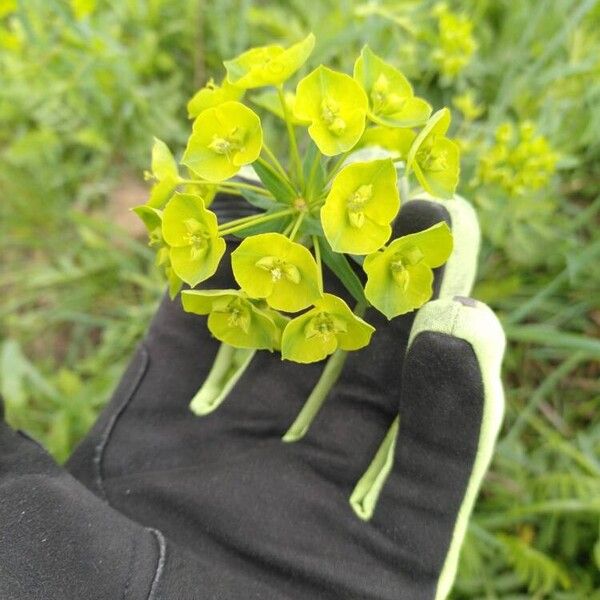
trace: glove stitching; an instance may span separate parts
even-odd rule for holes
[[[166,541],[163,535],[159,530],[151,528],[146,529],[153,534],[156,538],[159,550],[159,555],[156,570],[147,599],[148,600],[155,600],[157,597],[156,593],[164,570],[166,559]]]
[[[149,352],[144,342],[141,342],[140,347],[142,362],[140,366],[132,379],[132,382],[121,405],[116,412],[112,415],[97,444],[94,451],[93,463],[95,472],[95,478],[97,487],[101,495],[105,501],[109,502],[108,496],[104,484],[104,479],[102,471],[102,465],[105,452],[117,422],[122,415],[129,404],[135,392],[139,386],[145,374],[149,364]]]

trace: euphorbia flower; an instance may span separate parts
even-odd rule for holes
[[[214,274],[225,251],[225,242],[218,234],[218,227],[216,215],[205,208],[202,198],[196,195],[176,193],[168,202],[163,212],[162,219],[162,234],[165,241],[170,246],[169,257],[174,271],[181,279],[193,287]]]
[[[151,173],[145,172],[146,179],[151,179],[155,181],[152,187],[149,199],[146,205],[156,208],[161,208],[173,193],[180,179],[177,164],[168,146],[161,139],[155,138],[152,149],[151,168]]]
[[[411,311],[421,306],[432,297],[433,274],[432,269],[441,266],[451,254],[453,245],[452,235],[446,223],[441,222],[425,230],[401,237],[393,241],[383,250],[367,256],[363,266],[368,278],[365,287],[365,294],[370,303],[390,319],[394,317]]]
[[[230,101],[204,111],[194,121],[193,130],[183,157],[182,162],[203,179],[214,182],[222,181],[231,177],[237,173],[241,166],[254,162],[259,156],[262,146],[262,130],[259,117],[250,109],[238,102]]]
[[[294,111],[295,117],[305,123],[309,123],[308,133],[323,154],[331,156],[350,150],[359,140],[364,130],[368,102],[365,93],[359,84],[348,75],[324,67],[320,66],[298,83]]]
[[[305,62],[314,48],[315,38],[312,33],[301,41],[286,49],[278,45],[271,45],[253,48],[243,53],[236,58],[224,62],[227,73],[227,78],[229,82],[237,87],[247,89],[272,85],[277,86],[281,84],[294,74]]]
[[[318,267],[312,255],[306,247],[291,241],[280,233],[266,233],[252,236],[243,240],[237,249],[232,253],[231,258],[234,277],[242,289],[252,298],[264,298],[272,308],[290,312],[294,312],[304,309],[321,296],[319,285]]]
[[[287,322],[282,316],[268,308],[262,309],[250,301],[245,293],[239,290],[183,290],[182,295],[182,303],[185,311],[201,315],[208,315],[208,327],[212,334],[219,340],[237,348],[266,349],[271,351],[280,348],[282,330]]]
[[[393,127],[411,127],[420,125],[426,122],[431,113],[431,106],[421,98],[415,97],[412,87],[404,75],[398,70],[375,54],[369,47],[365,46],[362,51],[354,66],[354,77],[362,86],[366,92],[369,100],[369,108],[368,115],[376,123]]]
[[[321,219],[325,235],[331,246],[336,252],[362,255],[372,253],[384,245],[391,235],[391,223],[400,208],[400,201],[397,185],[396,169],[391,159],[384,159],[368,162],[353,163],[342,169],[335,178],[321,211]]]
[[[140,218],[146,227],[149,238],[149,246],[156,248],[157,252],[156,259],[156,265],[163,268],[168,282],[168,290],[172,300],[180,290],[183,283],[181,279],[174,271],[171,264],[169,254],[170,250],[162,235],[162,211],[147,205],[142,205],[132,209]]]
[[[459,149],[456,143],[445,136],[450,124],[450,113],[448,109],[444,108],[434,114],[420,133],[416,137],[409,152],[407,160],[407,173],[413,170],[417,179],[426,191],[434,196],[442,198],[451,198],[454,194],[459,178]]]
[[[323,359],[334,352],[338,348],[349,351],[358,349],[368,345],[374,330],[372,326],[353,313],[343,300],[331,294],[324,294],[322,298],[317,301],[312,309],[290,321],[284,330],[281,344],[282,358],[301,363],[315,362]]]
[[[229,83],[225,78],[221,85],[216,85],[212,77],[204,87],[197,92],[187,104],[188,118],[196,118],[200,113],[209,108],[215,107],[228,101],[236,101],[242,99],[245,90]]]

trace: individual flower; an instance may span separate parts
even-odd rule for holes
[[[322,298],[316,301],[313,308],[290,321],[284,329],[281,346],[282,358],[301,363],[309,363],[322,360],[339,348],[348,351],[355,350],[367,346],[375,329],[369,324],[353,313],[346,303],[341,299],[331,294],[324,294]]]
[[[175,193],[168,203],[163,211],[162,220],[162,235],[165,241],[169,246],[169,256],[172,267],[175,272],[181,279],[192,287],[212,276],[215,272],[224,253],[226,244],[223,239],[219,237],[217,219],[214,213],[206,209],[201,197],[190,194]]]
[[[169,294],[172,300],[181,289],[183,282],[174,271],[171,265],[169,253],[169,247],[164,240],[162,233],[162,212],[159,210],[148,205],[141,205],[133,209],[145,225],[148,232],[149,240],[149,245],[157,250],[156,265],[163,269],[167,279]]]
[[[425,230],[395,239],[384,249],[366,257],[363,267],[367,275],[367,282],[365,286],[365,295],[369,302],[389,319],[420,307],[432,297],[433,274],[432,269],[441,266],[451,254],[453,245],[452,235],[446,223],[441,222]]]
[[[291,241],[280,233],[266,233],[252,236],[243,240],[239,246],[231,255],[231,259],[234,277],[242,289],[252,298],[264,298],[272,308],[289,312],[294,312],[304,309],[320,297],[318,267],[311,253],[306,247]]]
[[[214,107],[229,101],[238,101],[243,97],[244,93],[243,89],[229,83],[225,78],[220,85],[215,84],[214,80],[211,78],[204,87],[199,90],[196,93],[187,104],[188,118],[195,118],[206,109]]]
[[[368,117],[378,124],[393,127],[413,127],[425,123],[431,114],[431,106],[424,100],[415,96],[411,85],[404,75],[398,70],[375,54],[369,47],[365,46],[362,51],[354,66],[354,79],[358,81],[366,92],[369,102]]]
[[[398,212],[400,205],[396,172],[393,162],[389,159],[352,163],[341,170],[334,180],[321,211],[321,220],[325,235],[332,249],[337,252],[361,255],[372,253],[384,245],[391,235],[391,223]]]
[[[259,156],[262,146],[262,130],[259,117],[250,109],[238,102],[230,101],[203,111],[194,121],[193,130],[181,162],[203,179],[213,182],[218,182],[229,178],[236,174],[242,166],[254,162]]]
[[[177,164],[168,146],[160,139],[154,137],[151,159],[151,172],[145,172],[145,179],[154,180],[147,205],[156,208],[161,208],[170,197],[178,184],[180,179]]]
[[[312,33],[301,41],[286,49],[278,45],[271,45],[253,48],[243,53],[236,58],[224,62],[227,73],[227,79],[229,83],[243,89],[248,89],[272,85],[278,86],[291,77],[306,61],[314,48],[315,38]]]
[[[434,196],[442,198],[452,198],[458,183],[460,168],[458,145],[444,135],[450,126],[450,111],[445,108],[436,112],[429,120],[423,129],[414,140],[407,158],[407,173],[413,170],[417,179],[426,191]]]
[[[368,103],[365,93],[359,84],[348,75],[329,69],[321,65],[298,83],[294,111],[294,117],[309,125],[308,132],[320,151],[327,156],[333,156],[349,150],[359,141],[364,130]]]
[[[185,311],[201,315],[208,315],[208,327],[215,338],[236,348],[265,349],[272,351],[280,348],[282,329],[288,321],[269,308],[261,309],[249,300],[246,294],[239,290],[183,290],[182,295],[182,303]]]

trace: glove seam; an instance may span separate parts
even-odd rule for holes
[[[147,370],[149,363],[149,352],[144,342],[141,342],[139,349],[141,354],[142,361],[134,376],[121,404],[118,409],[111,417],[100,437],[99,442],[95,445],[93,461],[96,485],[101,496],[107,503],[110,503],[106,489],[104,485],[104,478],[102,468],[104,457],[112,434],[118,421],[125,411],[138,388]]]
[[[146,528],[150,533],[154,535],[158,546],[158,557],[157,564],[147,600],[155,600],[157,597],[157,591],[163,574],[166,561],[166,540],[163,534],[159,530],[152,528]]]

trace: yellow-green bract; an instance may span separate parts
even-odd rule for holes
[[[194,121],[193,130],[183,157],[182,162],[203,179],[214,182],[219,182],[234,176],[242,166],[254,162],[259,156],[262,146],[262,130],[259,117],[250,109],[241,103],[230,101],[205,110]]]
[[[165,241],[170,247],[169,254],[171,265],[177,275],[192,287],[212,276],[215,272],[225,251],[225,242],[218,234],[218,226],[215,214],[205,208],[201,197],[190,194],[176,193],[168,202],[163,212],[162,219],[162,234]]]
[[[241,348],[274,350],[280,348],[281,334],[287,320],[267,307],[260,308],[250,301],[245,293],[238,290],[183,290],[182,295],[182,303],[185,311],[201,315],[208,315],[208,328],[217,339],[234,347]]]
[[[306,38],[286,49],[278,45],[270,45],[250,49],[234,59],[224,62],[227,72],[228,82],[240,88],[248,89],[272,85],[279,86],[296,72],[305,62],[314,48],[315,38],[311,32]]]
[[[416,178],[426,191],[437,197],[444,198],[452,198],[458,184],[460,167],[459,160],[459,149],[456,143],[445,136],[450,124],[450,111],[444,108],[434,114],[423,129],[417,136],[411,146],[407,159],[407,172],[414,171]]]
[[[209,108],[215,107],[228,101],[236,101],[241,99],[244,94],[244,90],[230,83],[225,79],[220,86],[215,84],[213,79],[210,79],[206,85],[197,92],[187,104],[188,115],[191,119],[197,117],[200,113]]]
[[[412,87],[404,75],[394,67],[377,56],[369,47],[365,46],[362,51],[354,66],[354,77],[362,86],[366,92],[369,100],[369,118],[379,124],[394,127],[411,127],[421,125],[426,122],[431,113],[431,106],[421,98],[415,97]]]
[[[334,180],[321,211],[321,219],[325,235],[334,251],[360,255],[369,254],[381,248],[391,236],[391,223],[398,212],[400,205],[400,199],[398,194],[396,169],[391,159],[353,163],[342,169]]]
[[[283,332],[281,349],[283,358],[301,363],[315,362],[323,359],[339,348],[343,350],[356,350],[365,346],[369,343],[374,330],[372,326],[356,315],[352,311],[342,299],[330,294],[324,294],[322,298],[316,301],[313,308],[290,321]]]
[[[332,156],[348,151],[358,142],[364,131],[368,102],[364,91],[356,81],[346,74],[334,71],[321,65],[298,83],[294,108],[295,118],[310,125],[307,131],[323,155]]]
[[[295,312],[306,308],[321,296],[318,268],[314,258],[306,247],[291,241],[284,235],[277,233],[264,233],[246,238],[232,254],[231,258],[234,277],[242,289],[252,298],[264,298],[272,308],[289,312]]]
[[[395,239],[384,249],[366,257],[363,267],[368,277],[365,287],[365,295],[371,304],[390,319],[418,308],[430,299],[432,294],[433,274],[432,269],[441,266],[449,257],[453,247],[451,231],[445,222],[441,222],[423,231],[411,234]]]

